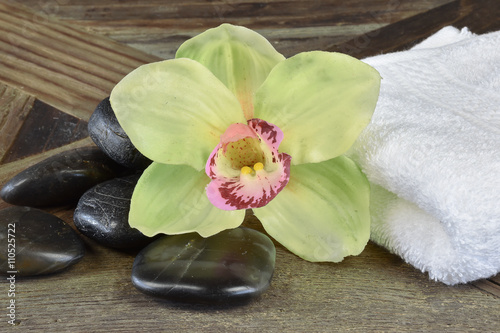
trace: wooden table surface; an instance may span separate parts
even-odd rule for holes
[[[16,1],[0,0],[0,186],[22,169],[60,151],[92,144],[87,134],[86,123],[96,105],[124,75],[141,64],[171,57],[183,41],[211,27],[227,22],[247,26],[263,34],[286,56],[313,49],[345,52],[358,58],[407,48],[446,25],[465,26],[478,33],[500,30],[500,0],[412,0],[252,1],[152,0],[144,1],[52,0],[36,0]],[[276,270],[270,289],[258,299],[246,305],[232,307],[176,304],[155,299],[141,293],[132,286],[130,276],[134,255],[103,247],[86,238],[87,253],[83,260],[60,274],[36,278],[18,279],[16,283],[16,329],[23,332],[121,332],[158,331],[220,332],[419,331],[470,331],[491,332],[500,331],[500,277],[452,287],[429,280],[427,276],[371,242],[360,256],[347,258],[339,264],[323,264],[304,262],[277,244]],[[7,283],[0,284],[1,332],[7,325]],[[61,207],[48,210],[72,224],[73,207]],[[249,220],[248,225],[262,231],[258,223]],[[0,208],[7,207],[6,203],[0,202]]]

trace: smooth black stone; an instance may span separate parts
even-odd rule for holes
[[[97,146],[101,148],[108,156],[120,164],[130,168],[140,169],[144,169],[152,162],[139,152],[132,143],[127,135],[119,123],[112,108],[108,97],[99,103],[89,120],[88,127],[88,131],[90,136]]]
[[[15,206],[0,210],[0,275],[11,275],[10,271],[17,271],[16,276],[30,276],[48,274],[58,272],[78,262],[83,258],[85,251],[83,242],[78,234],[67,224],[56,216],[34,208]],[[16,262],[9,262],[9,258],[14,258]]]
[[[74,224],[81,233],[105,246],[121,249],[134,249],[145,246],[154,239],[144,235],[136,229],[129,226],[128,221],[128,217],[131,197],[135,186],[141,174],[137,174],[122,178],[116,178],[97,185],[85,193],[80,199],[74,213]]]
[[[140,291],[157,297],[175,301],[200,303],[229,303],[247,301],[260,295],[269,287],[274,270],[275,262],[275,247],[271,240],[265,235],[252,229],[244,228],[227,230],[208,238],[203,238],[197,234],[193,233],[181,235],[165,236],[155,241],[142,250],[135,259],[132,272],[132,282]]]
[[[85,191],[102,182],[116,177],[122,173],[125,168],[112,160],[98,148],[99,147],[85,147],[63,152],[48,158],[24,170],[8,181],[0,191],[0,197],[5,201],[13,205],[37,207],[74,204]]]

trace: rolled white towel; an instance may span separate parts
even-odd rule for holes
[[[492,276],[500,272],[500,31],[476,36],[465,28],[461,30],[447,26],[410,50],[371,57],[363,60],[378,70],[382,77],[380,97],[371,122],[349,152],[367,175],[372,185],[372,222],[371,239],[402,257],[408,263],[429,274],[430,278],[449,284],[463,283]]]

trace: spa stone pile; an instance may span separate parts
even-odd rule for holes
[[[265,235],[255,230],[242,227],[224,231],[206,239],[195,233],[180,235],[158,235],[152,238],[129,226],[128,215],[133,190],[142,172],[151,162],[134,147],[116,119],[107,97],[97,106],[88,123],[89,134],[96,146],[80,148],[60,153],[28,168],[10,179],[0,191],[0,198],[12,205],[0,211],[0,248],[5,249],[0,255],[0,274],[5,274],[13,269],[7,265],[7,232],[14,224],[16,231],[16,256],[15,269],[19,277],[58,273],[84,258],[85,245],[81,237],[87,237],[104,246],[136,254],[131,273],[132,284],[144,293],[171,301],[221,303],[247,301],[259,296],[269,287],[274,270],[275,248],[271,240]],[[76,204],[73,218],[77,231],[62,220],[42,209]]]

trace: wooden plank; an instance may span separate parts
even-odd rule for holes
[[[498,276],[495,280],[495,278],[490,279],[486,279],[474,282],[472,284],[481,290],[490,294],[497,297],[500,297],[500,283],[494,281],[499,279]]]
[[[114,0],[104,2],[96,1],[79,0],[48,6],[38,0],[22,1],[44,15],[53,15],[84,27],[90,31],[106,36],[163,58],[172,58],[179,45],[188,38],[224,22],[247,26],[265,35],[275,47],[287,57],[302,51],[321,49],[328,45],[339,44],[355,37],[453,1],[454,0],[426,0],[422,1],[352,0],[324,0],[320,1],[298,0],[252,2],[248,1],[171,1],[167,3],[156,0],[150,0],[138,2],[126,2]]]
[[[500,274],[488,279],[485,279],[473,282],[471,284],[483,291],[500,298]]]
[[[25,119],[29,113],[36,97],[25,94],[18,90],[7,86],[0,83],[0,164],[11,147],[17,137],[17,134],[23,124]]]
[[[409,48],[438,30],[445,26],[452,25],[458,28],[468,27],[473,33],[483,33],[500,29],[500,20],[498,20],[500,13],[500,1],[494,0],[457,0],[435,8],[423,13],[401,20],[390,25],[358,36],[342,43],[327,46],[324,50],[343,52],[359,58],[363,58],[380,53],[385,53],[403,50]]]
[[[125,75],[133,69],[147,62],[158,61],[157,57],[151,56],[103,37],[96,37],[63,23],[54,23],[29,11],[22,6],[10,4],[3,1],[0,4],[0,81],[22,90],[28,94],[36,95],[40,100],[80,119],[87,120],[98,102],[108,95],[113,86]]]
[[[35,100],[28,115],[25,119],[14,140],[2,159],[0,159],[0,164],[11,162],[23,158],[50,150],[82,139],[88,136],[87,126],[87,122],[60,111],[38,100]],[[0,106],[0,114],[3,112]]]

